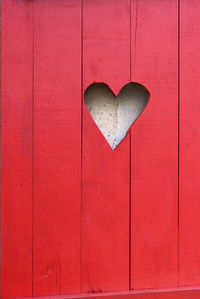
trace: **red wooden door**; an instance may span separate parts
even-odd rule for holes
[[[38,296],[57,296],[65,294],[69,297],[105,296],[134,296],[138,298],[199,298],[199,270],[200,256],[198,234],[200,225],[198,200],[200,192],[199,181],[199,119],[200,103],[198,99],[199,87],[199,2],[195,0],[150,0],[28,0],[2,0],[2,131],[1,240],[1,299]],[[113,152],[91,117],[83,100],[84,91],[93,82],[104,82],[116,95],[127,82],[137,82],[145,86],[150,94],[149,104],[119,146]]]

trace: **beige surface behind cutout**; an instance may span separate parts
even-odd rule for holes
[[[93,119],[100,130],[111,147],[113,149],[123,140],[126,135],[128,130],[143,110],[146,105],[148,101],[149,95],[148,91],[141,85],[137,83],[129,83],[122,88],[117,97],[115,97],[111,90],[106,84],[102,83],[94,83],[87,88],[84,95],[84,100],[87,107]]]

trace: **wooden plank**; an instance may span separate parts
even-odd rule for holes
[[[132,128],[131,154],[132,160],[132,182],[131,186],[132,198],[132,241],[131,274],[132,288],[137,289],[163,287],[176,287],[178,282],[178,1],[156,1],[132,0],[132,80],[142,84],[150,91],[150,101],[144,112]]]
[[[1,51],[2,73],[1,91],[2,107],[2,152],[1,159],[2,163],[1,174],[1,298],[5,299],[13,297],[26,296],[32,296],[32,92],[33,36],[33,2],[29,1],[22,1],[2,0],[2,47]]]
[[[199,285],[200,275],[199,269],[200,265],[200,242],[198,237],[200,228],[200,210],[199,201],[200,187],[199,183],[200,175],[200,160],[199,156],[200,148],[200,141],[199,137],[200,131],[199,123],[200,111],[200,105],[199,101],[200,91],[199,87],[200,79],[200,69],[198,61],[200,57],[199,49],[200,39],[200,18],[199,1],[195,0],[191,1],[182,0],[180,4],[180,285]]]
[[[84,103],[83,110],[83,217],[82,221],[83,225],[82,232],[83,245],[82,262],[82,291],[89,292],[115,290],[124,290],[129,288],[129,166],[130,140],[128,135],[124,140],[113,152],[110,147],[93,121]],[[109,1],[105,0],[99,1],[91,1],[83,0],[83,87],[84,91],[92,82],[103,82],[109,85],[112,90],[117,94],[123,85],[127,83],[130,79],[130,0],[125,0]]]
[[[100,298],[107,299],[157,299],[198,299],[200,295],[200,287],[191,287],[189,288],[184,287],[180,288],[158,289],[142,290],[123,292],[111,292],[92,294],[83,294],[69,295],[57,296],[39,297],[35,297],[33,298],[40,299],[96,299]]]
[[[35,57],[34,84],[35,88],[34,111],[34,234],[34,274],[33,289],[34,295],[47,295],[80,292],[80,240],[81,216],[80,212],[81,202],[81,1],[65,0],[53,0],[47,1],[35,0],[35,32],[34,36],[35,50]]]

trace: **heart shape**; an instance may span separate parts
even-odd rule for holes
[[[116,97],[109,87],[104,83],[94,83],[89,86],[85,91],[84,96],[84,101],[86,105],[88,110],[94,121],[113,150],[125,137],[129,129],[142,112],[147,104],[149,99],[149,93],[147,89],[142,85],[138,83],[131,83],[133,82],[127,84],[122,88]]]

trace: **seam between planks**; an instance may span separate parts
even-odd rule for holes
[[[130,131],[130,201],[129,228],[130,232],[129,239],[130,237],[129,243],[130,241],[129,248],[129,252],[130,250],[129,257],[129,290],[134,290],[134,288],[132,286],[132,219],[133,215],[132,210],[132,175],[131,177],[132,169],[132,154],[131,156],[132,151],[132,147],[131,145],[132,141],[131,134],[131,129]],[[135,19],[134,38],[134,56],[133,65],[135,68],[136,62],[136,51],[137,37],[137,33],[138,13],[138,1],[140,0],[135,0],[136,2],[136,10]],[[132,0],[130,0],[130,81],[132,81],[132,4]]]
[[[32,57],[33,55],[32,64],[32,297],[34,294],[34,86],[35,88],[34,83],[35,75],[34,70],[35,58],[34,53],[35,55],[34,48],[35,34],[34,29],[35,31],[35,5],[33,0],[32,6],[33,4],[32,11],[33,9],[33,14],[32,18],[33,26],[32,31],[33,29],[32,36],[32,41],[33,39],[32,46]]]
[[[81,213],[80,218],[81,216],[80,223],[80,228],[81,232],[80,237],[81,237],[80,242],[80,292],[82,292],[82,273],[83,255],[83,245],[82,247],[83,239],[83,230],[82,232],[83,221],[82,216],[83,218],[83,0],[81,0]]]
[[[131,164],[131,129],[130,132],[130,159],[129,164],[130,162],[129,168],[130,166],[129,173],[130,171],[129,176],[130,176],[129,179],[129,290],[131,290],[131,277],[132,279],[131,270],[132,266],[131,259],[131,251],[132,247],[131,245],[132,239],[131,235],[132,235],[131,225],[132,217],[131,218],[132,214],[131,207],[132,207],[131,202],[131,173],[132,169]],[[132,0],[130,0],[130,83],[132,79],[131,77],[132,67],[131,68],[132,56],[132,52],[131,54],[132,48],[131,38],[132,30],[131,31],[132,24],[132,20],[131,16],[132,12],[132,4],[131,6]]]
[[[178,287],[180,283],[179,270],[180,272],[180,0],[178,0]]]

